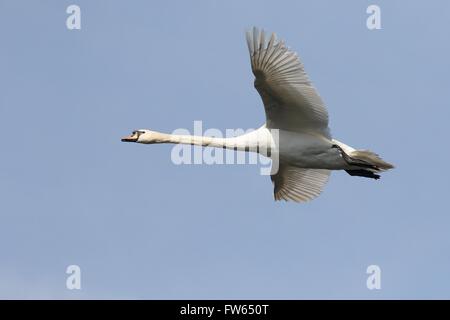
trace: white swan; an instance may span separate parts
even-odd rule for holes
[[[247,42],[250,54],[252,71],[255,76],[254,84],[262,99],[265,108],[266,122],[261,128],[248,134],[230,138],[221,138],[165,134],[148,130],[136,130],[130,136],[124,137],[122,141],[148,144],[161,143],[187,144],[231,149],[262,153],[261,150],[268,150],[270,157],[276,155],[279,162],[279,170],[271,176],[274,187],[275,200],[290,200],[300,202],[308,201],[319,195],[327,181],[331,170],[344,170],[351,175],[379,179],[379,172],[393,168],[391,164],[384,161],[373,152],[366,150],[358,150],[331,138],[328,123],[328,114],[323,102],[310,81],[297,54],[286,47],[283,41],[277,41],[274,32],[267,40],[263,29],[261,33],[257,28],[253,28],[253,32],[247,32]],[[278,136],[275,140],[272,129],[277,129]]]

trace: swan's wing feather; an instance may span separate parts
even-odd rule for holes
[[[262,99],[265,108],[267,127],[295,131],[301,131],[308,130],[317,132],[329,137],[328,120],[328,114],[323,102],[309,79],[297,54],[286,47],[283,41],[277,41],[274,32],[267,43],[264,32],[254,28],[252,32],[248,31],[246,35],[251,61],[252,70],[255,77],[254,84]]]
[[[270,176],[274,185],[274,196],[275,200],[280,200],[300,202],[305,202],[314,199],[322,192],[323,188],[327,182],[330,174],[330,170],[322,169],[309,169],[299,168],[287,165],[280,165],[280,167],[277,174]]]

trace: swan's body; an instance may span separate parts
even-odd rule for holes
[[[375,154],[366,150],[357,150],[339,141],[332,139],[328,125],[328,114],[323,102],[310,81],[296,53],[287,48],[282,41],[278,42],[274,33],[267,40],[263,30],[261,34],[255,27],[252,32],[247,32],[247,39],[251,60],[252,70],[255,76],[255,87],[260,94],[263,101],[266,115],[266,124],[252,132],[234,138],[221,138],[166,134],[148,130],[137,130],[131,135],[122,139],[122,141],[143,143],[176,143],[215,147],[259,153],[276,159],[279,163],[278,171],[273,173],[271,178],[274,184],[274,194],[276,200],[308,201],[319,195],[327,181],[331,170],[345,170],[351,175],[378,179],[381,171],[393,168],[391,164],[385,162]]]

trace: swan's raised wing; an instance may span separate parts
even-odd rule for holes
[[[292,131],[313,131],[329,137],[328,120],[328,114],[323,102],[310,81],[297,54],[286,47],[283,41],[277,41],[273,32],[268,42],[264,32],[254,28],[252,32],[247,32],[247,42],[250,54],[252,70],[255,77],[254,85],[263,100],[266,116],[266,124],[268,128],[282,129]]]
[[[327,182],[331,171],[324,169],[306,169],[280,164],[280,166],[277,174],[270,176],[274,185],[274,196],[275,200],[282,200],[300,202],[305,202],[313,199],[319,195]]]

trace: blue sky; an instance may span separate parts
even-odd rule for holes
[[[448,143],[450,48],[449,39],[450,3],[446,1],[209,1],[24,1],[0,0],[0,133],[2,138],[0,164],[0,298],[147,298],[151,299],[196,298],[336,299],[450,298],[450,250],[448,190],[450,153]],[[307,204],[273,202],[271,181],[254,165],[174,165],[170,159],[171,145],[137,145],[120,143],[120,138],[134,129],[145,128],[170,132],[178,128],[192,129],[194,120],[202,120],[204,128],[256,128],[264,122],[263,106],[254,87],[243,31],[254,25],[276,32],[300,55],[309,74],[329,109],[332,136],[353,146],[374,150],[398,167],[377,181],[354,177],[335,171],[321,197]],[[369,31],[366,27],[366,7],[374,3],[381,7],[382,30]],[[67,265],[78,264],[82,271],[82,290],[66,290]],[[81,6],[82,30],[66,29],[66,9],[71,3]],[[382,290],[366,289],[366,267],[375,263],[381,267]]]

